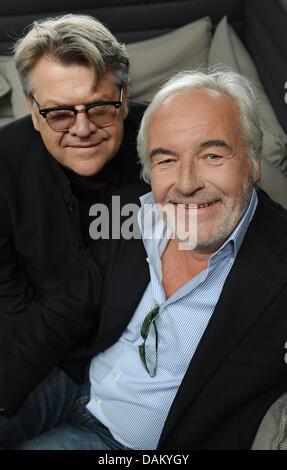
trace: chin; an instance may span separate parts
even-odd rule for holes
[[[78,175],[84,177],[91,177],[97,174],[100,170],[96,171],[90,170],[91,171],[85,170],[87,171],[76,169],[78,170],[72,169],[72,171]]]
[[[81,162],[80,164],[74,165],[69,167],[72,171],[80,176],[87,177],[93,176],[101,171],[105,164],[97,161],[98,162]]]

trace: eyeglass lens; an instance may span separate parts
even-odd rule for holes
[[[116,109],[114,105],[102,105],[93,107],[86,111],[87,117],[92,123],[98,127],[104,127],[112,123],[114,119],[116,113]],[[69,110],[54,110],[50,111],[46,114],[46,118],[50,127],[56,130],[67,130],[73,126],[76,120],[76,115],[73,111]]]

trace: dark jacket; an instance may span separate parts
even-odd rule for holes
[[[87,228],[83,228],[80,222],[79,202],[73,193],[71,182],[57,161],[48,153],[40,135],[33,127],[31,119],[28,116],[0,128],[0,298],[0,315],[12,314],[24,311],[32,300],[38,299],[44,293],[52,289],[70,261],[84,249],[84,238],[88,239]],[[95,191],[95,202],[108,202],[112,193],[120,186],[139,179],[140,169],[136,149],[136,135],[145,106],[138,103],[130,103],[128,116],[124,124],[124,138],[118,154],[103,169],[99,177],[105,177],[107,184],[104,190]]]
[[[269,407],[287,388],[287,366],[284,361],[285,347],[287,338],[287,214],[266,197],[259,194],[259,203],[236,259],[226,281],[212,317],[194,355],[169,412],[159,443],[159,449],[249,449],[261,420]],[[61,281],[53,295],[44,296],[15,321],[3,318],[0,325],[0,404],[11,414],[15,413],[27,395],[49,372],[55,364],[62,364],[65,359],[65,369],[75,376],[81,369],[81,358],[92,356],[106,349],[118,340],[131,318],[149,282],[149,273],[144,246],[140,239],[120,240],[102,240],[91,245],[87,252],[74,263],[65,280]],[[138,202],[137,194],[143,193],[143,188],[132,186],[121,189],[121,202]]]

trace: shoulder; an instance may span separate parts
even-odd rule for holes
[[[0,166],[7,170],[14,168],[18,170],[18,166],[24,169],[25,165],[37,164],[37,160],[39,160],[39,156],[45,152],[45,148],[40,133],[35,130],[33,126],[31,116],[26,116],[0,127],[0,145],[1,149],[0,156]]]
[[[280,251],[280,249],[284,251],[287,249],[287,210],[270,198],[267,193],[260,189],[257,189],[258,199],[258,205],[254,217],[253,224],[257,237],[260,237],[261,240],[265,240],[270,249],[275,249],[275,251]]]
[[[42,145],[42,140],[39,132],[36,131],[33,126],[31,116],[25,116],[25,117],[18,119],[0,127],[0,143],[2,151],[1,152],[1,157],[6,158],[4,156],[8,154],[12,156],[8,158],[16,158],[16,157],[20,151],[21,156],[23,157],[27,150],[31,151],[35,145],[37,146]]]
[[[0,139],[3,139],[13,137],[15,142],[16,136],[20,133],[24,136],[28,134],[29,135],[33,135],[37,133],[34,129],[30,115],[28,115],[13,121],[0,127]]]
[[[287,222],[287,210],[284,208],[278,203],[269,197],[269,196],[265,191],[261,189],[257,189],[258,201],[258,205],[260,210],[262,214],[264,213],[270,217],[272,217],[272,220],[276,220],[280,221],[284,224],[286,224]]]
[[[259,202],[265,209],[269,209],[272,213],[279,215],[278,216],[283,218],[284,221],[285,217],[287,220],[287,210],[280,205],[280,204],[276,202],[263,190],[259,188],[257,188],[257,193],[259,201]]]

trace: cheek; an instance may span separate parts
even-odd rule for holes
[[[40,130],[41,136],[44,143],[50,153],[52,153],[53,150],[57,149],[58,151],[63,147],[63,143],[64,139],[65,136],[60,133],[54,133],[52,134],[48,131],[47,130],[44,132]]]
[[[153,194],[155,201],[155,202],[162,203],[164,200],[172,184],[168,175],[164,175],[157,171],[153,169],[151,169],[150,174],[150,180]]]
[[[231,166],[224,168],[213,168],[211,172],[205,174],[205,182],[211,185],[227,195],[234,196],[238,193],[238,191],[242,188],[249,177],[250,172],[246,170],[239,166]]]

